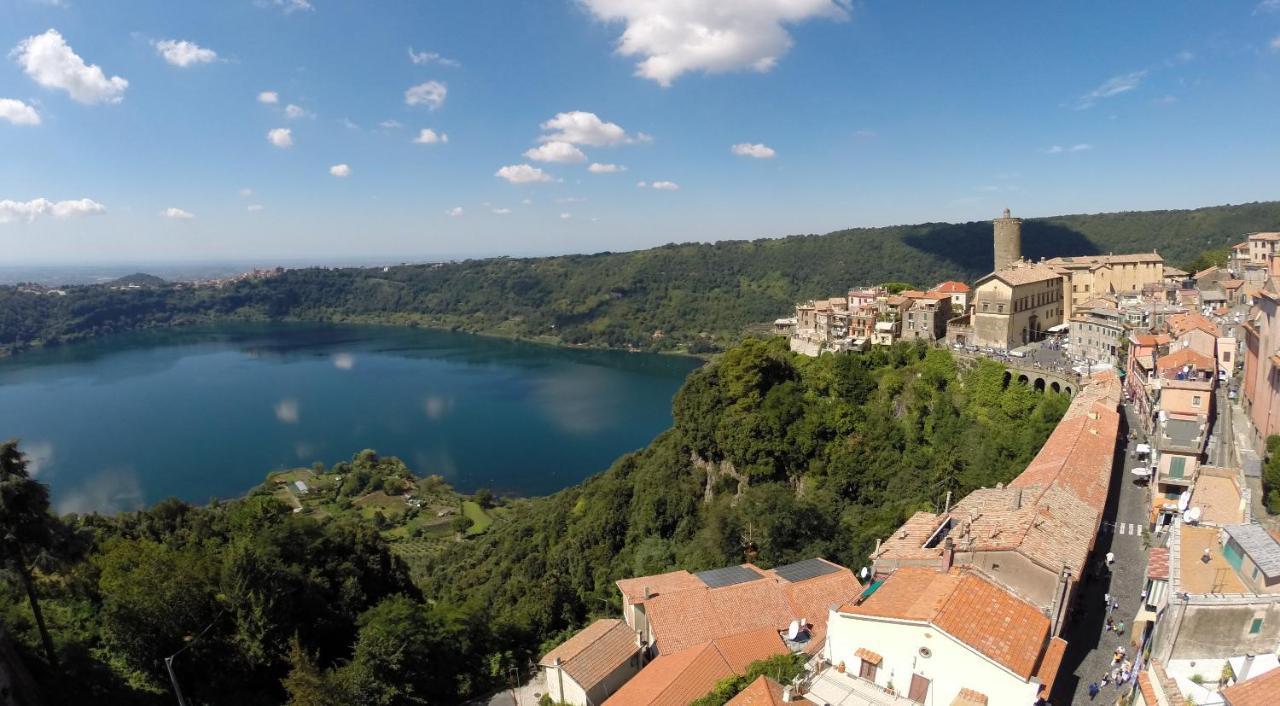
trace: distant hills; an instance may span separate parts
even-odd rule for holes
[[[852,285],[897,281],[927,286],[946,279],[972,280],[990,271],[993,254],[991,223],[985,221],[850,229],[826,234],[704,244],[675,244],[631,252],[528,258],[493,258],[438,265],[413,265],[385,268],[295,269],[278,276],[216,288],[110,290],[104,287],[74,287],[66,297],[34,299],[0,287],[0,351],[34,344],[63,342],[107,332],[230,318],[362,322],[431,326],[581,345],[701,352],[716,349],[741,336],[748,326],[787,315],[797,300],[839,294]],[[1205,251],[1238,242],[1246,232],[1280,228],[1280,201],[1192,209],[1061,216],[1024,220],[1023,253],[1031,258],[1084,254],[1159,251],[1171,265],[1185,265]]]
[[[145,273],[134,273],[115,279],[105,284],[109,287],[125,287],[129,286],[148,287],[159,287],[167,285],[167,281],[157,276]]]

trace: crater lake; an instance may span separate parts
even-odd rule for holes
[[[274,470],[342,461],[365,448],[400,457],[419,475],[439,474],[463,493],[487,486],[500,494],[535,495],[553,492],[607,468],[619,455],[642,447],[671,424],[670,401],[686,376],[702,361],[684,357],[561,348],[451,332],[397,327],[290,324],[237,324],[120,334],[73,345],[30,351],[0,361],[0,439],[19,437],[37,478],[51,487],[52,504],[59,513],[136,509],[170,496],[197,503],[241,495]]]

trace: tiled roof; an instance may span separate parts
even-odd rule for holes
[[[1255,233],[1251,233],[1247,236],[1249,240],[1270,241],[1280,241],[1280,232],[1257,232]]]
[[[646,586],[652,596],[661,595],[682,590],[706,588],[704,584],[688,571],[681,570],[662,574],[619,580],[616,584],[629,605],[644,602]]]
[[[988,697],[984,694],[968,688],[962,688],[958,693],[951,703],[951,706],[987,706],[988,702]]]
[[[1138,344],[1144,346],[1155,346],[1168,344],[1172,341],[1171,337],[1166,334],[1135,334],[1132,339]]]
[[[1197,280],[1208,276],[1220,271],[1220,268],[1216,266],[1211,266],[1207,268],[1198,272],[1194,273],[1193,278]]]
[[[1166,324],[1169,330],[1176,338],[1190,331],[1198,329],[1217,337],[1218,329],[1214,323],[1202,315],[1194,312],[1172,315],[1166,319]]]
[[[596,621],[558,646],[541,659],[539,665],[545,667],[554,666],[556,658],[560,659],[562,669],[585,689],[589,690],[636,654],[639,650],[635,635],[626,623],[617,619],[605,619]]]
[[[784,703],[782,697],[783,686],[768,676],[761,675],[733,698],[727,702],[726,706],[779,706]]]
[[[1188,364],[1197,370],[1206,370],[1211,371],[1216,369],[1216,361],[1212,358],[1197,352],[1190,348],[1185,348],[1161,357],[1156,362],[1156,367],[1158,371],[1181,369]]]
[[[932,291],[948,293],[963,293],[971,291],[969,286],[960,281],[947,281],[939,284],[934,287]]]
[[[904,567],[890,574],[876,592],[858,604],[847,604],[839,609],[846,614],[896,619],[930,623],[1026,680],[1031,678],[1044,653],[1049,631],[1049,621],[1038,609],[971,571],[954,568],[946,574],[929,567]]]
[[[1225,532],[1239,545],[1268,580],[1273,580],[1280,576],[1280,543],[1260,525],[1255,523],[1229,525],[1224,528]]]
[[[805,619],[812,627],[808,645],[815,649],[824,637],[829,607],[849,599],[863,588],[848,568],[825,562],[837,570],[799,581],[789,581],[772,571],[757,570],[764,576],[760,579],[712,589],[691,575],[696,585],[660,594],[646,601],[646,610],[659,651],[668,654],[711,640],[765,627],[777,631],[785,630],[793,620]],[[654,576],[627,580],[642,585],[648,580],[652,589]]]
[[[1154,547],[1148,550],[1148,556],[1147,579],[1168,580],[1169,576],[1169,565],[1170,553],[1168,547]]]
[[[609,706],[683,706],[707,694],[722,679],[743,672],[753,662],[789,652],[786,645],[775,630],[763,629],[723,639],[711,641],[658,657],[624,685],[611,697],[604,702]]]
[[[1227,706],[1274,706],[1280,693],[1280,669],[1276,669],[1226,688],[1220,692]]]
[[[1020,285],[1061,278],[1060,274],[1055,270],[1045,266],[1036,264],[1016,264],[994,272],[986,277],[996,277],[1010,285]]]
[[[1038,694],[1041,699],[1047,701],[1051,693],[1062,663],[1068,643],[1060,637],[1054,637],[1050,641],[1036,671],[1036,676],[1042,684]]]
[[[1158,706],[1159,703],[1148,672],[1144,671],[1137,675],[1138,685],[1147,706]]]
[[[1136,253],[1134,254],[1108,255],[1097,255],[1057,257],[1046,260],[1044,264],[1051,266],[1072,266],[1087,265],[1094,266],[1116,264],[1152,262],[1163,262],[1163,258],[1157,253]]]
[[[877,653],[867,649],[860,647],[855,650],[855,656],[864,661],[877,666],[881,664],[883,660],[883,657]]]

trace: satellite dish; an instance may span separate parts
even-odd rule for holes
[[[869,576],[869,571],[868,567],[864,566],[860,572],[860,577],[865,580]]]
[[[787,637],[788,640],[795,641],[799,636],[801,625],[799,620],[792,620],[788,628]]]

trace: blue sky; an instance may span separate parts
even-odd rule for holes
[[[0,233],[7,264],[430,257],[623,250],[677,241],[767,237],[859,226],[991,218],[1006,206],[1023,216],[1209,205],[1280,198],[1280,0],[1198,3],[1077,1],[1072,3],[797,0],[245,0],[5,0],[0,5]]]

